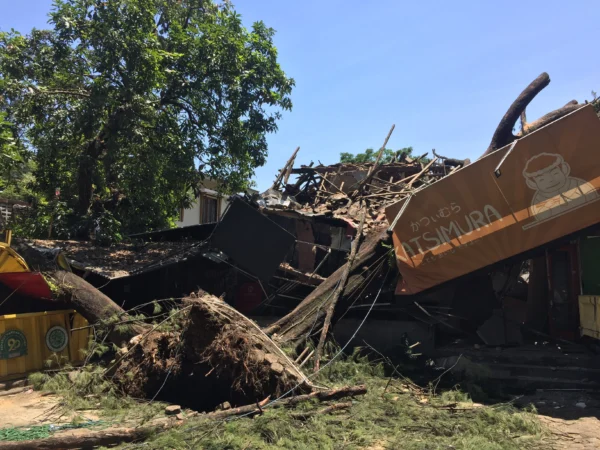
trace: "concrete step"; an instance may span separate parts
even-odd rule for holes
[[[493,374],[501,375],[507,377],[513,377],[517,376],[557,379],[561,379],[567,381],[574,381],[593,382],[600,381],[600,369],[580,367],[552,366],[548,366],[533,364],[490,363],[486,365]]]
[[[465,357],[474,362],[516,365],[527,365],[545,367],[574,367],[586,369],[595,369],[600,370],[600,356],[589,351],[582,346],[576,346],[570,351],[566,351],[556,348],[540,348],[528,346],[521,348],[517,347],[513,348],[490,348],[484,347],[478,348],[455,348],[449,347],[436,350],[436,357],[446,357],[457,356],[461,354]]]
[[[524,375],[505,377],[499,374],[492,373],[488,379],[495,380],[509,389],[513,388],[521,390],[534,389],[575,389],[600,390],[600,383],[596,381],[585,380],[571,380],[562,378],[531,376],[524,376]]]

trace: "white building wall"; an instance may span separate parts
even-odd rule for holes
[[[217,189],[217,183],[211,180],[206,179],[203,183],[204,187],[200,189],[201,193],[211,197],[219,199],[219,203],[218,218],[220,219],[226,210],[228,204],[229,196],[219,194],[215,189]],[[200,224],[200,205],[199,198],[196,198],[191,207],[183,210],[183,220],[175,222],[177,227],[181,227]],[[249,188],[248,193],[256,193],[257,191],[250,189]]]
[[[200,203],[199,198],[196,198],[191,207],[183,210],[183,220],[177,221],[175,226],[181,227],[200,224]],[[219,203],[218,218],[220,219],[224,212],[228,204],[229,196],[220,195],[217,191],[205,187],[200,189],[202,195],[206,195],[218,199]],[[213,187],[213,183],[209,180],[205,180],[205,186]]]
[[[177,221],[176,223],[177,227],[181,227],[193,225],[196,225],[200,223],[200,208],[198,199],[196,199],[189,209],[184,209],[183,214],[183,221]]]

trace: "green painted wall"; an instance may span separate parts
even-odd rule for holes
[[[583,294],[586,295],[600,295],[600,236],[591,236],[587,237],[581,238],[580,245],[580,252],[582,274]]]

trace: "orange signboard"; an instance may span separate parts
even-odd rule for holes
[[[400,217],[393,229],[393,240],[399,270],[402,276],[397,289],[397,294],[413,294],[508,258],[600,222],[600,121],[590,104],[471,164],[419,191],[407,200],[388,207],[385,214],[392,224],[400,211]]]

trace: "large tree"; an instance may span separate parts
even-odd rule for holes
[[[96,224],[91,218],[109,214],[119,219],[128,232],[166,226],[172,219],[177,208],[185,203],[188,193],[206,176],[217,179],[225,191],[236,191],[244,188],[255,168],[264,164],[267,153],[266,134],[276,131],[281,111],[291,109],[290,94],[294,83],[279,66],[273,40],[274,31],[260,22],[254,24],[251,31],[243,27],[239,16],[228,2],[218,5],[206,0],[55,0],[47,30],[33,30],[25,36],[13,31],[0,33],[0,109],[16,127],[16,140],[36,159],[35,190],[44,197],[51,200],[57,187],[66,212],[81,229],[81,223]]]
[[[34,164],[26,151],[19,145],[18,141],[15,137],[15,127],[10,123],[5,120],[6,115],[0,110],[0,197],[15,200],[31,200],[32,194],[29,188],[33,179],[32,174]]]

